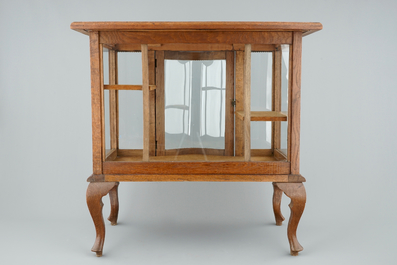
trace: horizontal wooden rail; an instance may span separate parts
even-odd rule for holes
[[[104,181],[134,181],[138,182],[147,181],[152,181],[156,182],[161,181],[196,181],[200,182],[204,181],[206,182],[210,181],[215,182],[289,182],[289,175],[179,175],[148,175],[141,174],[137,175],[104,175]]]
[[[281,182],[300,183],[306,181],[304,177],[300,175],[283,174],[277,175],[272,174],[266,175],[221,175],[223,174],[215,175],[186,175],[182,174],[169,175],[147,174],[138,174],[134,175],[128,174],[107,174],[105,175],[94,175],[90,176],[87,180],[89,182],[102,182],[125,181],[139,182],[146,181],[153,181],[157,182],[164,181],[200,181],[229,182]]]
[[[240,174],[247,175],[284,174],[290,174],[290,163],[282,161],[248,162],[178,162],[119,162],[107,161],[103,163],[103,174],[129,174],[133,175],[138,174],[154,174],[175,175],[179,174],[200,175],[211,174],[215,175],[219,174],[230,175]]]
[[[111,90],[142,90],[142,85],[104,85],[104,89]],[[156,85],[149,85],[149,90],[154,90],[156,89]]]
[[[235,50],[244,51],[244,44],[205,44],[199,43],[195,44],[191,43],[167,43],[163,44],[148,44],[148,50],[159,51],[231,51]],[[107,48],[126,52],[131,51],[140,52],[141,46],[140,44],[126,43],[110,45],[105,45]],[[271,52],[276,49],[276,45],[272,44],[252,44],[252,52]]]
[[[133,43],[138,44],[169,44],[174,43],[187,44],[191,43],[212,44],[222,44],[226,43],[235,44],[292,44],[292,32],[288,31],[219,31],[207,31],[202,31],[101,31],[100,38],[100,43],[111,45],[116,45]]]
[[[179,60],[225,60],[226,56],[225,52],[221,51],[200,52],[187,52],[169,51],[165,51],[164,55],[164,59]]]
[[[271,111],[250,111],[251,121],[287,121],[287,115],[281,112]],[[236,115],[239,119],[244,120],[244,112],[242,111],[236,111]]]

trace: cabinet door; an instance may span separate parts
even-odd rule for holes
[[[190,52],[156,51],[156,58],[156,156],[194,155],[233,156],[234,152],[234,129],[233,104],[234,92],[233,77],[234,69],[233,65],[234,61],[233,52]]]

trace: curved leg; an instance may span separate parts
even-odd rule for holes
[[[117,225],[118,214],[119,210],[118,192],[118,188],[119,184],[117,181],[117,184],[109,191],[109,195],[111,206],[111,211],[109,216],[108,219],[111,223],[112,226]]]
[[[296,256],[299,252],[303,250],[303,248],[298,241],[296,236],[296,232],[299,222],[304,210],[306,201],[306,192],[303,183],[274,183],[277,187],[283,191],[290,199],[291,197],[291,202],[289,206],[291,210],[291,214],[289,220],[287,232],[291,251],[291,255]]]
[[[280,207],[283,191],[279,188],[277,186],[274,182],[273,185],[274,192],[273,197],[273,206],[274,216],[275,214],[276,225],[281,226],[283,221],[285,220],[284,216],[282,215]]]
[[[87,204],[94,223],[96,230],[96,239],[91,251],[95,252],[98,257],[102,256],[102,253],[105,235],[105,229],[104,222],[102,214],[103,203],[102,202],[102,197],[119,184],[116,182],[93,182],[88,185],[86,197],[87,197]]]

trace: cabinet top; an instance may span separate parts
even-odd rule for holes
[[[149,31],[154,30],[158,31],[175,30],[186,30],[191,31],[198,30],[221,31],[302,31],[304,36],[313,33],[322,29],[322,24],[317,22],[73,22],[70,27],[74,30],[86,34],[91,31]]]

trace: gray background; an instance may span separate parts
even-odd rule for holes
[[[395,223],[397,141],[395,137],[397,105],[396,73],[397,65],[397,3],[393,1],[224,1],[206,0],[191,2],[185,0],[163,1],[0,1],[0,172],[1,180],[0,207],[0,260],[6,264],[253,264],[394,264],[397,230]],[[72,21],[156,21],[172,21],[317,21],[323,24],[324,30],[303,38],[301,136],[301,172],[307,179],[308,202],[298,230],[298,237],[305,250],[297,257],[290,257],[285,224],[281,227],[275,226],[271,206],[272,189],[270,183],[122,183],[120,187],[120,226],[112,227],[107,223],[107,235],[103,257],[98,259],[90,250],[94,240],[94,228],[85,203],[86,178],[91,174],[91,131],[89,57],[88,37],[69,29]],[[288,200],[283,200],[283,213],[289,217]],[[104,214],[109,213],[108,201],[105,197]]]

